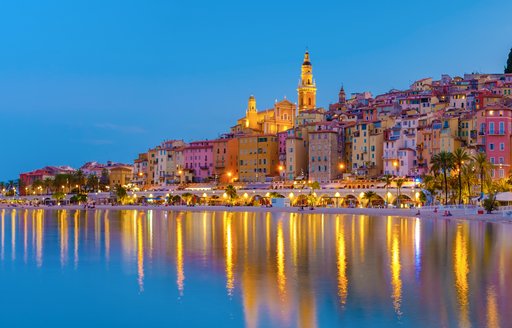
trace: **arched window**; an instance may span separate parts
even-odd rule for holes
[[[308,98],[308,103],[310,107],[311,105],[311,98]]]

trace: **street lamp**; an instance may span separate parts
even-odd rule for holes
[[[343,172],[345,168],[345,164],[343,163],[339,163],[339,164],[338,166],[341,173],[341,177],[343,180]]]
[[[283,174],[282,174],[284,170],[284,166],[283,165],[279,165],[278,169],[279,171],[280,178],[284,180],[284,178]]]
[[[399,175],[398,168],[399,164],[397,160],[395,160],[394,162],[393,160],[393,165],[397,174],[396,173],[397,177]]]

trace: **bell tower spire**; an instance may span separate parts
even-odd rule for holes
[[[298,102],[299,112],[304,110],[315,109],[316,107],[316,85],[313,79],[312,69],[312,65],[310,59],[309,53],[306,49],[301,69],[301,79],[297,90],[298,92]]]

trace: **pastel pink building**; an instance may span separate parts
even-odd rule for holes
[[[184,148],[183,152],[185,165],[185,169],[188,169],[192,171],[194,176],[193,179],[194,182],[202,182],[206,181],[213,176],[213,142],[206,140],[204,141],[199,141],[191,142],[188,146]]]
[[[512,108],[506,107],[500,104],[492,104],[477,111],[478,142],[485,150],[488,160],[494,167],[491,172],[491,177],[497,179],[509,176],[511,163],[511,151],[512,121]]]
[[[288,135],[288,131],[284,131],[277,133],[278,141],[279,162],[279,166],[285,168],[286,166],[286,140]],[[286,174],[284,169],[279,171],[282,178],[284,178]]]

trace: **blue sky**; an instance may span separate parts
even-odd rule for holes
[[[318,104],[323,107],[336,100],[339,87],[343,83],[347,92],[371,91],[375,94],[394,88],[406,88],[413,80],[428,76],[438,77],[443,73],[458,75],[468,72],[502,72],[512,41],[512,3],[501,1],[351,1],[194,1],[119,1],[95,0],[53,1],[17,0],[0,4],[0,120],[4,136],[0,148],[3,158],[0,168],[0,180],[14,179],[21,172],[47,165],[79,165],[88,160],[130,162],[137,154],[165,139],[182,138],[187,141],[214,137],[228,129],[244,113],[248,96],[255,94],[259,109],[271,107],[274,100],[286,96],[294,101],[303,53],[309,47],[318,89]]]

